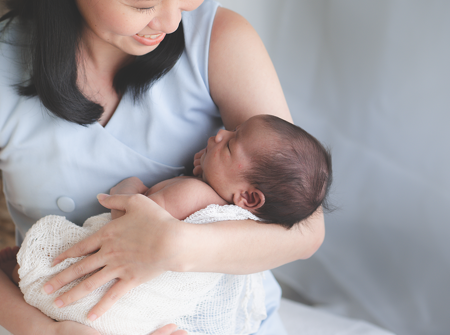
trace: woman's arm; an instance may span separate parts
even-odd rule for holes
[[[211,39],[209,59],[209,80],[211,96],[219,108],[224,125],[229,131],[256,114],[272,114],[291,122],[292,120],[278,77],[268,54],[261,40],[255,30],[243,17],[232,11],[219,7],[214,22]]]
[[[8,277],[0,269],[0,295],[1,299],[0,306],[0,324],[13,334],[17,335],[24,334],[28,335],[39,334],[45,334],[47,328],[50,328],[50,324],[54,322],[38,310],[25,302],[22,294],[18,287],[14,285]]]
[[[69,321],[59,322],[54,321],[37,309],[26,303],[21,292],[17,286],[13,284],[7,276],[0,269],[0,295],[1,299],[0,306],[0,324],[14,335],[37,335],[41,334],[46,335],[56,334],[65,335],[100,335],[97,331],[91,328],[78,323]]]

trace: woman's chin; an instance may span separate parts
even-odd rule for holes
[[[118,49],[127,54],[133,56],[142,56],[149,53],[150,52],[154,51],[159,45],[160,44],[155,45],[151,45],[149,46],[138,42],[132,37],[128,37],[125,41],[121,41],[121,43],[115,43],[114,46]]]

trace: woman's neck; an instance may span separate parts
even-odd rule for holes
[[[101,105],[105,109],[99,121],[101,125],[105,126],[114,113],[119,103],[121,98],[116,92],[113,86],[114,77],[121,68],[133,61],[134,56],[129,55],[102,40],[87,28],[85,28],[77,57],[77,63],[78,73],[77,84],[81,92],[89,99]]]
[[[134,60],[135,56],[130,55],[101,39],[87,27],[84,27],[81,40],[79,54],[79,64],[84,68],[106,76],[108,75],[113,79],[118,70]]]

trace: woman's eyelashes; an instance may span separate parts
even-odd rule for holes
[[[153,12],[155,9],[155,7],[150,7],[148,8],[136,8],[138,11],[145,14]]]

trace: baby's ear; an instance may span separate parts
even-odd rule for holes
[[[263,193],[259,190],[253,187],[252,189],[238,193],[235,193],[233,199],[233,203],[238,206],[242,208],[246,209],[250,211],[254,211],[264,205],[265,201],[265,197]]]

